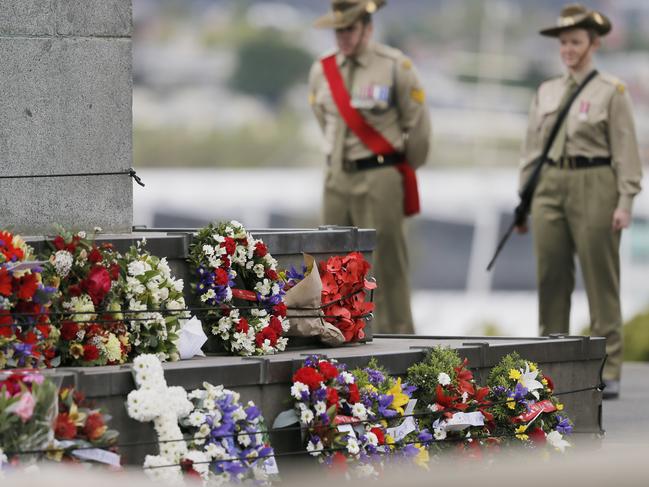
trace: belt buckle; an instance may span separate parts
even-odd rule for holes
[[[384,156],[380,154],[378,155],[377,156],[377,161],[379,165],[383,165],[385,161]]]

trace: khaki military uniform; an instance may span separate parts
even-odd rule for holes
[[[377,229],[377,243],[374,255],[374,271],[377,281],[375,327],[377,332],[413,333],[408,274],[408,259],[404,230],[402,177],[395,167],[390,166],[364,170],[356,170],[352,161],[369,157],[372,153],[345,124],[332,97],[321,63],[317,61],[312,67],[309,82],[310,103],[325,137],[327,160],[323,218],[325,224],[353,226]],[[410,60],[398,50],[376,43],[370,43],[364,51],[352,59],[338,53],[337,60],[340,71],[351,97],[353,107],[400,152],[404,152],[409,163],[416,168],[424,164],[429,150],[430,121],[423,90],[417,73]]]
[[[631,211],[634,196],[640,191],[641,167],[630,100],[623,83],[610,75],[598,74],[583,90],[572,105],[563,127],[550,152],[550,158],[560,161],[557,165],[545,164],[534,197],[531,211],[538,284],[541,334],[568,333],[571,294],[575,283],[574,254],[579,258],[589,303],[592,336],[606,336],[608,360],[604,372],[604,380],[619,380],[622,360],[619,251],[620,233],[612,230],[613,212],[618,208]],[[568,88],[582,82],[587,73],[572,81],[568,75],[549,80],[541,85],[532,103],[521,171],[521,184],[529,177],[534,159],[541,155],[543,147],[555,122]],[[592,158],[611,158],[611,164],[585,168],[574,168],[572,156]]]

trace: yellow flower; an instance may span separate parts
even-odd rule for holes
[[[70,421],[74,423],[76,427],[81,427],[85,425],[86,420],[87,416],[85,413],[79,412],[77,405],[73,403],[70,407],[68,415]]]
[[[537,368],[536,364],[533,363],[529,363],[529,367],[530,371],[532,371],[533,372],[537,370]]]
[[[557,402],[556,407],[558,411],[562,411],[564,409],[564,405],[562,403],[558,403]]]
[[[516,405],[516,403],[514,399],[508,399],[506,403],[510,410],[511,409],[515,409]]]
[[[366,390],[370,392],[378,392],[378,390],[371,384],[367,384],[365,387]]]
[[[524,434],[525,433],[527,429],[527,425],[521,425],[521,426],[517,428],[515,432],[516,434],[516,438],[517,438],[522,441],[525,441],[529,439],[528,435]]]
[[[541,381],[542,384],[546,386],[548,385],[548,383],[547,379],[543,378]]]
[[[386,434],[385,437],[385,443],[390,446],[395,444],[395,441],[393,437],[389,435]]]
[[[418,443],[414,445],[419,451],[414,460],[417,465],[422,468],[429,470],[429,454],[427,450]]]
[[[83,356],[84,352],[84,346],[78,343],[75,343],[70,346],[69,351],[70,354],[73,358],[78,359]]]
[[[521,376],[522,375],[520,371],[515,369],[511,369],[509,372],[509,379],[514,380],[518,380]]]
[[[404,411],[403,406],[407,405],[410,399],[407,395],[402,392],[401,379],[402,378],[398,378],[397,382],[392,388],[388,390],[387,394],[394,396],[391,404],[389,407],[403,415]]]

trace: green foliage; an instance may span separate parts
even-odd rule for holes
[[[382,373],[386,378],[390,375],[386,368],[380,365],[375,357],[372,357],[368,363],[365,367],[360,367],[350,371],[350,372],[354,377],[358,388],[362,390],[371,384],[369,375],[366,369],[371,369],[376,370]]]
[[[414,395],[423,403],[428,404],[432,403],[435,396],[435,389],[438,383],[438,376],[441,372],[448,374],[453,383],[456,378],[456,373],[454,369],[462,364],[462,360],[456,350],[440,346],[430,350],[423,361],[413,365],[408,369],[407,376],[407,380],[408,384],[416,386],[417,390]]]
[[[243,42],[238,49],[238,64],[230,81],[231,87],[244,93],[261,97],[273,104],[277,104],[288,90],[298,82],[306,79],[309,67],[313,61],[311,55],[297,44],[288,40],[277,31],[270,29],[266,29],[261,31],[255,36]]]
[[[649,311],[642,314],[637,315],[623,326],[624,350],[624,361],[649,361]]]
[[[497,365],[492,368],[488,377],[487,385],[491,388],[499,386],[509,388],[511,384],[509,378],[508,380],[510,370],[515,369],[517,370],[525,367],[526,360],[525,362],[516,351],[510,354],[505,356]]]

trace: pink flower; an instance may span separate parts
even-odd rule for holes
[[[20,417],[24,423],[32,417],[35,405],[35,400],[31,393],[27,391],[22,393],[18,402],[13,404],[8,410]]]

